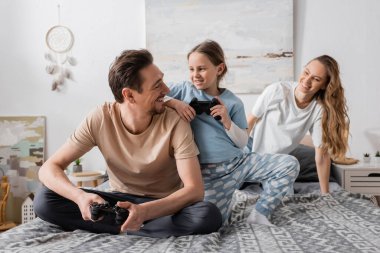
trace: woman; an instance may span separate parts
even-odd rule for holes
[[[271,214],[292,185],[298,173],[299,167],[297,160],[288,155],[278,155],[267,154],[261,155],[253,153],[246,154],[242,151],[248,141],[247,126],[243,103],[237,96],[227,89],[220,88],[219,83],[227,71],[223,49],[214,41],[207,40],[193,48],[188,55],[188,62],[191,82],[185,82],[171,86],[171,90],[168,95],[173,98],[167,102],[168,106],[174,108],[182,118],[190,123],[194,133],[195,140],[200,152],[199,156],[205,188],[205,200],[214,203],[221,211],[224,221],[230,216],[230,205],[233,193],[246,181],[252,181],[267,182],[254,210],[247,219],[248,223],[270,224],[269,219]],[[195,98],[199,101],[212,101],[215,97],[220,103],[210,108],[210,115],[203,113],[197,115],[195,110],[188,104]]]
[[[310,132],[315,148],[315,161],[322,195],[329,192],[329,181],[331,158],[340,158],[344,157],[348,148],[349,119],[344,91],[340,79],[338,62],[328,55],[322,55],[310,61],[306,66],[301,74],[298,82],[280,82],[268,86],[260,96],[248,117],[248,130],[252,138],[252,146],[250,150],[259,153],[273,153],[292,154],[308,131]]]

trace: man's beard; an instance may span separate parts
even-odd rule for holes
[[[165,106],[162,106],[161,109],[153,108],[155,109],[150,110],[151,115],[153,116],[158,114],[162,114],[165,110]]]

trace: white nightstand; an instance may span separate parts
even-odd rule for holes
[[[359,163],[352,165],[344,165],[334,164],[335,168],[332,172],[334,177],[337,179],[339,184],[346,190],[355,193],[369,194],[373,195],[380,196],[380,164],[372,163],[363,163],[361,160]]]
[[[98,181],[99,179],[103,179],[105,176],[105,172],[103,171],[83,171],[85,172],[80,172],[72,173],[68,175],[69,179],[79,187],[82,187],[84,182],[91,182],[93,187],[95,187],[98,185]]]

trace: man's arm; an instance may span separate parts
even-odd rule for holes
[[[315,147],[315,159],[317,170],[320,187],[321,192],[322,194],[327,193],[329,193],[329,185],[330,167],[331,163],[330,159],[330,155],[322,150],[323,149]]]
[[[86,192],[74,186],[70,181],[64,172],[64,169],[68,166],[75,160],[80,157],[85,153],[79,149],[72,146],[67,143],[65,143],[58,151],[43,164],[39,171],[39,178],[42,183],[51,190],[64,197],[71,200],[77,204],[81,210],[82,216],[85,220],[89,220],[91,216],[89,208],[90,203],[94,202],[103,203],[104,201],[101,197],[95,194],[86,193]]]
[[[260,119],[252,114],[249,114],[247,118],[248,127],[247,132],[248,130],[248,134],[249,136],[254,126],[257,122]]]
[[[139,230],[144,221],[164,216],[173,214],[193,203],[203,200],[204,194],[204,188],[198,159],[195,155],[195,157],[184,159],[177,159],[176,161],[178,173],[184,185],[185,186],[165,198],[137,205],[127,202],[119,202],[118,205],[129,210],[129,216],[126,222],[121,226],[121,231],[132,230]]]

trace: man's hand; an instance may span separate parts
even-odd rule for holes
[[[121,232],[124,232],[128,230],[133,231],[138,231],[143,225],[143,223],[146,219],[146,215],[147,211],[146,208],[141,205],[131,203],[131,202],[126,201],[124,202],[118,202],[117,205],[118,206],[122,208],[126,209],[129,211],[129,215],[127,219],[121,227]]]
[[[230,118],[226,107],[222,100],[218,97],[214,97],[218,100],[220,104],[215,106],[210,109],[211,111],[211,116],[216,117],[216,116],[220,116],[221,117],[220,121],[227,130],[229,130],[231,126],[231,118]]]
[[[93,193],[88,193],[84,191],[82,191],[82,193],[77,197],[78,201],[76,201],[76,203],[81,211],[82,217],[85,220],[91,220],[91,218],[90,205],[95,202],[99,203],[103,203],[106,201],[98,195]]]

